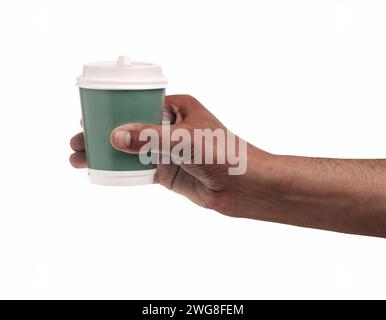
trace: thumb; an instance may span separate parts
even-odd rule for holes
[[[170,134],[175,129],[175,125],[164,124],[162,125],[136,124],[125,124],[114,129],[111,134],[110,141],[113,147],[121,151],[128,153],[139,153],[141,149],[144,145],[151,144],[151,151],[156,153],[165,152],[170,153],[170,150],[177,142],[170,141]],[[166,143],[167,145],[162,146],[162,142]],[[162,136],[166,134],[166,137]]]

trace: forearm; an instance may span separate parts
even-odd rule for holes
[[[353,160],[313,158],[286,156],[268,156],[254,155],[252,151],[252,158],[249,164],[244,191],[245,205],[243,209],[248,217],[302,226],[352,233],[386,237],[386,160]]]

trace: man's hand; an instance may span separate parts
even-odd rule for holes
[[[231,165],[227,162],[218,165],[215,158],[214,164],[159,164],[157,170],[157,181],[162,185],[188,198],[200,206],[214,210],[230,216],[256,219],[343,232],[386,237],[386,160],[351,160],[310,158],[272,155],[247,143],[247,169],[244,175],[229,175],[228,170]],[[167,119],[175,118],[175,123],[170,126],[171,132],[180,128],[184,128],[193,134],[194,129],[226,129],[222,123],[217,119],[196,99],[186,94],[165,97],[165,113]],[[137,153],[146,142],[139,139],[141,130],[150,128],[156,131],[162,147],[162,125],[127,124],[115,129],[111,135],[111,143],[118,150],[129,153]],[[76,152],[69,157],[72,165],[77,168],[87,167],[83,133],[79,133],[71,139],[71,147]],[[177,142],[169,140],[170,151]],[[236,137],[236,143],[240,143],[240,139]]]
[[[214,164],[193,164],[195,152],[191,152],[191,164],[182,163],[178,164],[158,164],[156,178],[157,182],[175,192],[183,195],[202,207],[213,209],[233,216],[243,216],[238,207],[239,200],[237,198],[242,186],[238,186],[241,182],[239,177],[228,175],[228,168],[232,166],[227,161],[223,164],[216,164],[218,155],[215,151],[213,155]],[[224,125],[209,112],[201,103],[191,96],[187,95],[175,95],[165,97],[165,105],[164,120],[172,120],[173,124],[169,126],[171,135],[176,129],[185,129],[193,136],[194,129],[209,129],[213,130],[220,129],[226,131]],[[138,153],[146,141],[140,141],[139,136],[144,129],[154,129],[158,134],[160,150],[164,139],[161,125],[131,124],[126,124],[115,129],[111,135],[111,144],[120,151],[128,153]],[[83,133],[79,133],[71,139],[71,146],[75,153],[71,155],[70,160],[73,166],[77,168],[87,167]],[[268,154],[248,144],[249,151],[262,157],[268,157]],[[170,155],[170,151],[179,141],[168,140],[169,150],[163,150]],[[239,138],[235,137],[235,142],[239,143]]]

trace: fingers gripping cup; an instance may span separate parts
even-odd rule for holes
[[[80,89],[80,93],[86,152],[90,179],[92,183],[107,185],[139,185],[153,183],[156,167],[152,164],[142,164],[138,155],[124,153],[113,148],[110,142],[110,134],[114,128],[127,123],[138,123],[161,124],[162,119],[165,90],[167,82],[163,75],[161,67],[151,63],[132,61],[127,57],[121,55],[116,62],[97,62],[84,65],[82,74],[78,79],[77,84]]]

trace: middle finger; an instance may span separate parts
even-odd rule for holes
[[[83,151],[85,150],[85,146],[84,135],[82,131],[71,138],[70,143],[71,148],[75,151]]]

